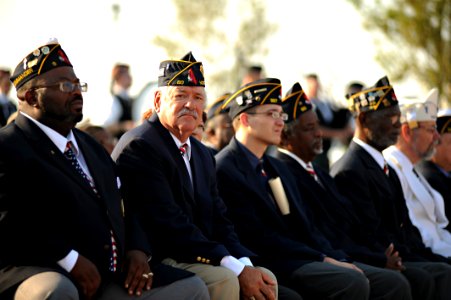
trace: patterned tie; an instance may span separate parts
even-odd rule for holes
[[[185,142],[184,144],[180,146],[179,150],[181,155],[182,155],[182,157],[186,154],[188,147],[188,146]]]
[[[384,166],[383,170],[386,176],[389,176],[389,169],[388,165],[384,160]]]
[[[64,153],[65,157],[70,161],[72,165],[80,176],[89,184],[93,191],[97,196],[98,192],[93,181],[88,177],[81,167],[75,154],[72,143],[68,140]],[[109,270],[114,273],[117,269],[117,250],[115,238],[112,230],[110,230],[111,242],[112,247],[112,251],[110,259],[110,266]]]
[[[306,171],[313,177],[315,181],[318,181],[318,178],[316,173],[314,169],[312,164],[310,162],[306,164]]]

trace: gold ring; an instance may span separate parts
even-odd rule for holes
[[[153,277],[154,276],[153,272],[150,272],[146,274],[142,274],[142,278],[143,277],[147,279],[150,277]]]
[[[255,300],[255,298],[256,297],[252,296],[248,299],[251,300]]]

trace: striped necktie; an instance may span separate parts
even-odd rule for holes
[[[180,153],[182,156],[183,157],[187,152],[188,146],[185,142],[184,144],[182,144],[179,148]]]
[[[386,161],[384,161],[384,166],[383,170],[386,176],[389,176],[389,169],[388,165]]]
[[[86,174],[79,163],[74,151],[73,148],[72,142],[68,140],[64,153],[66,159],[68,159],[77,172],[89,185],[93,191],[97,195],[98,193],[95,184]],[[110,266],[109,270],[114,273],[117,269],[117,248],[115,238],[112,230],[110,230],[111,242],[112,251],[110,259]]]
[[[310,162],[306,164],[306,171],[316,180],[314,181],[318,181],[318,178],[316,173],[314,169],[312,164]]]

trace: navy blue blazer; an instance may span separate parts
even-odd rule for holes
[[[112,154],[118,166],[123,185],[123,193],[125,201],[131,205],[132,209],[138,216],[145,231],[153,246],[153,256],[161,259],[169,257],[181,262],[190,263],[201,263],[219,265],[220,261],[224,256],[231,255],[238,258],[255,256],[254,254],[242,245],[239,241],[232,224],[225,216],[226,208],[217,190],[214,158],[209,150],[194,138],[190,138],[191,144],[191,165],[194,186],[192,186],[184,161],[175,143],[168,130],[164,128],[156,114],[141,125],[124,134],[115,148]]]
[[[111,250],[110,229],[115,233],[120,260],[124,251],[125,232],[121,204],[121,198],[117,185],[114,163],[101,145],[86,134],[76,129],[73,132],[94,180],[98,193],[96,195],[87,182],[82,178],[49,138],[29,119],[19,114],[14,122],[0,130],[0,292],[18,283],[39,271],[16,269],[20,266],[37,266],[61,270],[56,262],[65,257],[72,248],[89,259],[96,265],[103,278],[109,275],[109,263]]]
[[[315,261],[322,261],[325,255],[341,260],[349,258],[344,252],[334,249],[318,229],[312,224],[289,171],[284,164],[271,157],[264,155],[265,169],[271,177],[280,177],[289,202],[291,213],[286,216],[282,216],[263,184],[258,177],[258,173],[252,169],[251,164],[234,137],[229,144],[216,155],[218,183],[220,194],[227,206],[230,217],[234,223],[239,236],[243,243],[260,256],[258,260],[260,264],[269,268],[278,276],[287,276],[303,265]]]
[[[431,161],[422,161],[416,165],[415,168],[418,169],[427,180],[431,186],[441,194],[444,200],[445,208],[445,214],[449,220],[451,217],[451,176],[447,176],[440,170],[436,164]],[[451,222],[446,228],[450,231],[451,229]]]
[[[348,151],[331,167],[331,174],[334,178],[340,192],[352,202],[363,229],[368,235],[368,239],[374,239],[386,248],[392,242],[404,261],[446,261],[443,257],[434,254],[423,244],[419,233],[410,220],[399,180],[394,170],[390,166],[388,178],[383,171],[369,153],[355,142],[351,142]]]
[[[316,181],[296,160],[280,151],[276,151],[274,156],[286,164],[296,179],[297,184],[301,195],[314,217],[315,223],[318,227],[325,235],[334,247],[342,249],[354,259],[369,264],[380,267],[385,267],[386,263],[385,248],[380,245],[374,240],[367,240],[366,234],[362,232],[362,228],[352,204],[347,198],[340,194],[332,177],[320,168],[315,168],[316,173],[321,184]]]

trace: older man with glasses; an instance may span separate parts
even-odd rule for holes
[[[401,112],[401,133],[396,144],[383,151],[384,156],[396,172],[400,180],[409,215],[412,222],[420,232],[424,244],[437,254],[447,257],[451,257],[451,233],[445,229],[449,222],[445,214],[443,197],[430,185],[420,172],[415,169],[415,164],[425,159],[430,159],[433,155],[440,136],[436,129],[438,90],[433,88],[424,101],[412,101],[404,103],[400,106]]]

